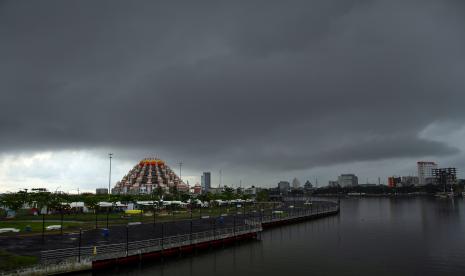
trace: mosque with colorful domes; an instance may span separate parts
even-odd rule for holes
[[[174,172],[169,166],[167,166],[163,160],[156,158],[145,158],[136,165],[123,177],[121,181],[118,181],[112,191],[113,194],[150,194],[155,191],[160,187],[164,192],[169,192],[171,187],[172,188],[176,187],[178,191],[187,192],[189,188]]]

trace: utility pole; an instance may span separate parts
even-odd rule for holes
[[[110,202],[111,186],[111,162],[113,154],[114,153],[110,153],[108,154],[109,156],[109,165],[110,163],[109,172],[109,176],[108,191],[109,200]]]

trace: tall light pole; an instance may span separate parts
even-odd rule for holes
[[[110,163],[109,172],[109,176],[108,191],[109,199],[110,199],[111,183],[111,162],[113,153],[109,153],[108,156],[109,154],[109,165]]]
[[[179,162],[178,165],[179,163],[179,176],[181,182],[182,180],[182,173],[181,175],[182,171],[182,168],[183,162]]]

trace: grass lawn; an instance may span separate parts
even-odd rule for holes
[[[21,267],[33,265],[33,264],[37,263],[37,258],[32,256],[22,256],[16,255],[0,250],[0,271],[5,271],[10,270]]]
[[[0,228],[16,228],[20,230],[19,234],[28,234],[25,230],[27,226],[31,227],[32,233],[42,233],[42,216],[24,215],[20,215],[13,219],[0,220]],[[79,214],[67,214],[63,215],[63,228],[64,232],[75,231],[80,228],[87,229],[95,228],[96,216],[94,213],[81,213]],[[125,225],[131,222],[153,222],[153,214],[149,208],[145,213],[130,215],[122,213],[108,213],[108,222],[109,226],[116,225]],[[183,209],[171,212],[171,210],[156,211],[155,221],[159,222],[165,222],[190,219],[191,215],[189,210]],[[194,209],[192,215],[194,219],[206,216],[217,217],[224,214],[228,215],[232,215],[236,212],[236,208],[231,206],[218,207],[199,209]],[[61,214],[49,214],[45,216],[45,227],[52,225],[61,225]],[[97,213],[97,227],[106,227],[107,217],[107,213]],[[237,213],[252,212],[252,207],[245,208],[237,208]],[[46,231],[46,233],[59,233],[60,230]],[[15,235],[19,233],[5,233],[0,235]],[[270,211],[267,207],[266,213]],[[259,212],[259,208],[254,209]]]
[[[12,220],[10,221],[0,221],[0,228],[16,228],[20,230],[20,233],[27,233],[25,230],[26,227],[30,225],[32,232],[42,232],[42,228],[43,226],[41,221],[20,221]],[[75,228],[79,228],[82,224],[83,223],[75,222],[63,222],[63,230],[65,230]],[[45,221],[45,227],[52,225],[60,225],[60,222],[49,222]],[[46,229],[46,232],[60,232],[60,230],[48,231]],[[9,233],[4,233],[7,234]]]

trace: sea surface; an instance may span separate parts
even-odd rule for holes
[[[282,276],[303,275],[465,275],[465,201],[461,199],[441,199],[421,197],[417,198],[354,198],[341,200],[341,211],[339,215],[267,230],[261,233],[259,241],[243,242],[237,245],[208,251],[189,256],[151,263],[146,263],[127,268],[118,268],[98,274],[101,275],[220,275],[224,276],[235,275],[277,275]]]

